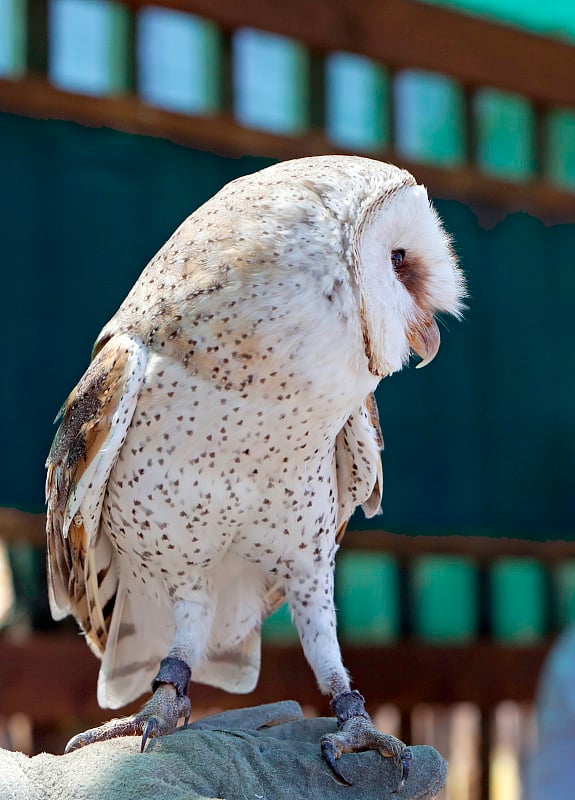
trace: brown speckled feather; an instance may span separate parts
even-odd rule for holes
[[[141,343],[127,336],[117,336],[110,340],[98,353],[60,412],[62,420],[47,460],[46,498],[47,502],[48,569],[51,608],[55,617],[60,618],[70,613],[75,615],[93,651],[101,656],[104,650],[114,603],[117,578],[112,546],[108,539],[98,535],[101,506],[109,475],[124,440],[135,406],[145,363],[145,352]]]

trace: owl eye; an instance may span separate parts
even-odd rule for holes
[[[394,271],[399,272],[404,264],[405,254],[405,249],[395,249],[391,251],[391,261]]]

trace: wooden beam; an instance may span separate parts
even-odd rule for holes
[[[575,558],[575,540],[558,540],[538,541],[516,538],[489,536],[449,535],[443,536],[411,535],[372,530],[349,530],[343,540],[342,549],[359,550],[378,552],[384,551],[400,559],[411,560],[423,555],[440,555],[465,556],[470,558],[479,565],[484,565],[497,559],[506,557],[533,558],[543,563],[552,564]]]
[[[25,512],[11,508],[0,508],[0,541],[10,544],[20,544],[24,543],[29,544],[35,547],[41,547],[45,546],[46,540],[46,518],[44,514],[36,514]]]
[[[295,0],[271,3],[267,0],[153,0],[154,5],[174,8],[210,18],[223,28],[231,30],[245,25],[292,37],[321,52],[340,50],[360,53],[393,68],[416,68],[445,73],[468,87],[490,86],[520,94],[545,105],[575,106],[575,47],[557,40],[553,40],[471,16],[411,0]],[[152,0],[122,0],[135,8],[150,4]]]
[[[357,686],[365,695],[371,710],[384,703],[393,703],[403,710],[409,710],[419,703],[451,704],[458,702],[471,702],[486,710],[504,700],[530,703],[533,699],[540,670],[549,649],[549,641],[530,647],[505,646],[485,641],[461,647],[444,647],[404,641],[389,647],[343,646],[343,659]],[[96,697],[96,686],[99,663],[82,640],[77,635],[35,634],[21,641],[0,640],[0,685],[11,688],[3,693],[1,712],[5,715],[22,712],[30,716],[34,723],[40,725],[72,717],[88,720],[104,719],[111,714],[98,708]],[[320,695],[315,680],[299,645],[287,646],[263,645],[262,674],[256,690],[249,695],[233,695],[201,684],[193,684],[190,695],[196,710],[216,707],[235,708],[291,698],[329,715],[327,700]],[[136,709],[140,703],[133,703],[122,714]]]
[[[443,555],[466,556],[481,566],[503,557],[532,558],[551,565],[575,558],[575,540],[563,540],[535,541],[524,539],[503,537],[447,535],[443,536],[415,535],[400,534],[382,530],[349,530],[343,540],[342,551],[386,552],[400,560],[410,561],[422,555]],[[45,515],[26,512],[11,508],[0,508],[0,540],[13,544],[24,542],[42,548],[45,544]]]
[[[313,130],[296,137],[283,136],[246,128],[240,125],[229,115],[193,117],[167,111],[144,104],[134,96],[110,97],[91,97],[62,91],[39,79],[29,77],[18,81],[0,80],[0,110],[31,117],[71,120],[90,126],[106,126],[130,132],[168,138],[183,145],[231,156],[250,154],[279,160],[344,151],[327,140],[321,132]],[[434,197],[460,200],[477,208],[492,207],[508,212],[520,210],[531,213],[548,222],[572,222],[575,218],[575,193],[564,191],[541,181],[518,183],[494,179],[471,167],[443,168],[401,160],[393,153],[382,151],[368,154],[375,158],[394,161],[414,173],[418,180],[426,185]]]

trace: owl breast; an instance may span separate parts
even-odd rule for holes
[[[333,299],[315,297],[312,313],[301,290],[290,302],[240,306],[232,296],[214,309],[207,306],[174,336],[165,338],[164,354],[152,352],[132,424],[109,481],[102,519],[104,529],[144,579],[160,577],[170,596],[185,594],[197,571],[215,566],[230,551],[272,574],[281,574],[283,560],[294,550],[302,558],[318,530],[334,530],[337,501],[334,458],[335,437],[350,414],[376,385],[363,360],[351,351],[358,341],[345,335],[346,320],[332,311]]]

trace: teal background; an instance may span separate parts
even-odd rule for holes
[[[575,6],[571,0],[551,0],[551,2],[541,2],[541,0],[419,0],[430,4],[441,6],[472,15],[483,17],[497,23],[510,25],[537,34],[570,41],[575,41]]]
[[[571,536],[575,521],[574,475],[575,425],[572,313],[575,225],[547,226],[524,213],[512,214],[490,229],[482,228],[473,210],[452,200],[438,199],[436,204],[454,240],[470,286],[469,308],[462,324],[450,319],[442,329],[443,345],[435,362],[422,371],[410,369],[383,382],[377,394],[386,447],[384,513],[368,525],[406,532],[508,535],[545,539]],[[0,212],[2,243],[2,360],[0,400],[3,456],[0,468],[0,504],[39,512],[43,507],[44,460],[54,432],[51,420],[88,363],[92,343],[146,263],[185,216],[231,179],[271,163],[257,158],[230,159],[186,149],[169,142],[105,129],[90,129],[68,122],[34,120],[0,114]]]

